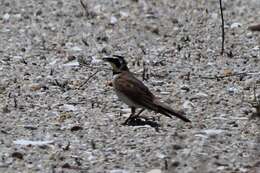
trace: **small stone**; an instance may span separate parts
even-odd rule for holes
[[[200,132],[204,133],[209,136],[213,136],[218,135],[224,132],[224,130],[218,129],[205,129],[207,130],[203,130]]]
[[[129,108],[124,108],[126,109],[121,109],[121,112],[125,114],[127,113],[131,113],[131,109]]]
[[[169,95],[171,93],[169,92],[164,91],[159,93],[162,95]]]
[[[10,113],[12,111],[9,110],[8,105],[6,105],[2,108],[2,112],[5,113]]]
[[[236,22],[232,24],[231,25],[230,27],[231,29],[241,27],[243,25],[240,23]]]
[[[21,159],[22,161],[23,158],[23,154],[19,152],[13,152],[11,156],[14,158]]]
[[[18,19],[19,19],[23,16],[20,14],[15,14],[14,17]]]
[[[253,33],[252,32],[248,32],[247,34],[246,32],[246,37],[248,38],[252,38],[253,37]]]
[[[244,82],[244,90],[245,88],[249,89],[254,85],[255,81],[255,79],[253,78],[249,78],[248,80],[247,78]]]
[[[226,76],[229,76],[233,74],[233,73],[232,69],[224,69],[223,73],[225,77]]]
[[[216,13],[212,13],[211,15],[212,19],[216,20],[217,18],[218,20],[218,14]]]
[[[73,51],[82,51],[82,49],[80,47],[76,46],[75,46],[70,49]]]
[[[166,157],[165,154],[159,153],[160,152],[156,153],[156,156],[161,159],[164,159]]]
[[[39,127],[32,125],[25,125],[23,126],[25,129],[34,130],[35,130]]]
[[[115,16],[111,16],[110,20],[110,24],[114,25],[115,24],[116,24],[118,20]]]
[[[153,169],[147,172],[148,173],[161,173],[163,172],[159,169]]]
[[[3,21],[7,22],[8,21],[10,17],[9,13],[5,13],[7,14],[4,14],[3,19]]]
[[[189,110],[193,109],[194,105],[191,101],[187,100],[183,103],[183,109],[185,110]]]
[[[101,63],[104,62],[100,59],[94,56],[92,57],[90,58],[92,58],[91,63],[92,64],[96,64],[96,65]]]
[[[72,127],[71,130],[72,132],[76,131],[83,130],[83,127],[79,126],[80,125],[76,125]]]
[[[19,60],[23,59],[23,57],[18,55],[16,56],[15,56],[12,58]]]
[[[199,99],[204,98],[208,98],[208,94],[201,92],[199,92],[195,94],[192,98],[193,99]]]
[[[185,91],[188,92],[190,91],[190,89],[188,85],[182,85],[180,88],[180,89]]]
[[[230,94],[234,94],[238,93],[239,90],[235,87],[233,85],[232,87],[228,87],[227,90],[229,93]]]
[[[155,34],[159,35],[159,27],[156,25],[152,24],[150,25],[146,25],[145,28],[146,30],[150,31]]]
[[[260,47],[259,49],[259,46],[254,46],[256,47],[252,48],[252,50],[257,51],[259,51]]]
[[[174,151],[175,150],[179,150],[183,148],[181,145],[175,144],[173,146]]]
[[[14,144],[19,145],[23,145],[28,146],[26,145],[39,146],[44,146],[49,144],[53,144],[55,142],[51,140],[52,141],[33,141],[21,139],[22,140],[17,140],[13,142]]]
[[[35,83],[36,84],[31,84],[29,87],[31,91],[37,91],[41,89],[42,87],[42,85]]]
[[[60,61],[57,59],[55,59],[48,64],[52,66],[58,63]]]
[[[35,16],[39,16],[42,15],[42,10],[40,9],[38,10],[37,10],[35,14],[37,15]]]
[[[62,65],[65,67],[72,67],[79,66],[79,63],[76,59],[75,61],[71,61]]]
[[[57,121],[61,123],[68,119],[70,119],[72,117],[71,114],[68,113],[68,112],[64,112],[59,115],[58,116]]]
[[[241,108],[241,110],[244,114],[248,115],[253,111],[249,108]]]
[[[62,165],[62,168],[69,169],[71,169],[71,165],[68,163],[66,163]]]
[[[124,19],[128,17],[130,15],[126,12],[122,11],[120,11],[120,15],[122,19]]]
[[[66,104],[64,104],[63,107],[64,110],[67,111],[76,111],[77,109],[74,105]]]
[[[178,167],[180,164],[180,162],[176,160],[172,160],[171,162],[171,166],[174,167]]]
[[[129,173],[129,171],[121,169],[117,169],[113,170],[110,170],[109,173]]]

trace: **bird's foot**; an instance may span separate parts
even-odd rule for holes
[[[161,126],[156,122],[154,118],[143,117],[137,116],[139,117],[133,117],[126,120],[122,125],[127,126],[143,126],[148,125],[152,127],[157,129],[158,128]]]
[[[130,117],[127,119],[126,120],[123,124],[122,122],[122,125],[132,125],[133,123],[134,122],[135,122],[138,117]]]

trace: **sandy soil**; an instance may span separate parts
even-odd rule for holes
[[[59,0],[54,1],[48,0],[1,0],[0,5],[0,120],[0,172],[96,172],[121,173],[144,172],[156,173],[165,172],[197,173],[216,172],[246,172],[255,173],[260,172],[260,119],[251,115],[256,111],[250,102],[253,98],[253,86],[258,85],[255,93],[260,94],[260,34],[247,29],[250,25],[259,23],[260,9],[260,0],[240,1],[223,0],[226,33],[225,54],[221,56],[221,24],[218,1],[168,0],[84,0],[85,10],[79,1]],[[172,119],[146,110],[142,115],[151,118],[152,123],[136,126],[123,126],[122,122],[131,114],[129,108],[118,100],[113,90],[107,83],[112,77],[111,68],[100,59],[115,54],[125,56],[131,69],[156,94],[175,109],[185,111],[192,123],[186,124],[176,119]]]

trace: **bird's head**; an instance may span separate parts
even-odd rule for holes
[[[127,63],[124,58],[124,57],[117,55],[113,55],[113,57],[104,58],[102,59],[106,62],[109,62],[111,65],[113,69],[113,74],[118,74],[124,71],[129,71],[128,66],[127,68]]]

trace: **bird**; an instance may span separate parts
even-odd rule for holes
[[[143,82],[137,78],[135,76],[129,69],[126,61],[124,57],[120,55],[113,55],[113,56],[102,58],[104,61],[109,63],[112,67],[113,76],[112,85],[118,98],[125,103],[131,108],[131,113],[130,115],[123,124],[127,125],[134,119],[138,118],[139,115],[146,109],[154,111],[154,112],[162,114],[172,119],[172,115],[186,122],[191,122],[190,120],[180,113],[174,110],[168,105],[164,103],[149,90],[147,86],[145,86]],[[136,115],[136,109],[141,107],[141,109]]]

